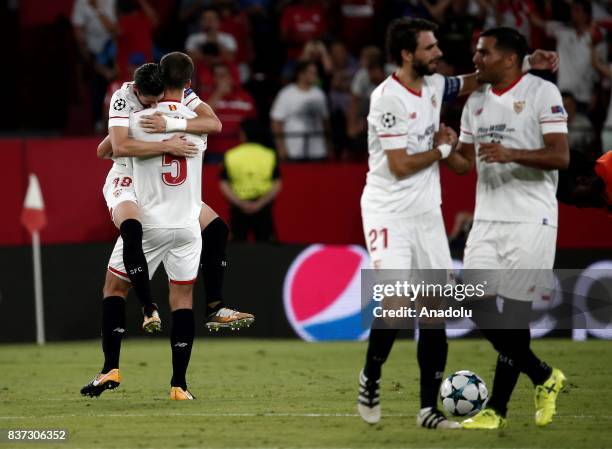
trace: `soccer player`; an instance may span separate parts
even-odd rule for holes
[[[399,69],[372,92],[368,123],[369,169],[361,201],[362,217],[365,236],[373,267],[377,269],[433,269],[452,270],[452,263],[440,207],[441,199],[438,162],[448,157],[457,139],[455,132],[439,123],[442,102],[473,92],[478,86],[475,74],[456,77],[445,77],[435,74],[437,63],[442,56],[434,34],[438,26],[428,21],[417,19],[397,19],[389,27],[387,38],[388,50]],[[448,420],[437,408],[437,399],[447,357],[447,344],[443,319],[421,322],[417,351],[420,373],[421,408],[417,416],[417,425],[433,429],[460,429],[459,423]],[[389,354],[397,334],[397,329],[383,329],[373,326],[370,335],[365,365],[359,376],[358,412],[367,423],[377,423],[381,415],[379,390],[382,366]],[[554,68],[557,62],[555,53],[538,51],[527,59],[540,68]]]
[[[139,220],[138,201],[133,192],[131,171],[124,160],[125,156],[157,155],[167,152],[176,156],[188,156],[193,149],[177,135],[166,142],[140,142],[128,136],[129,114],[155,104],[163,92],[163,87],[156,64],[146,64],[136,71],[134,83],[126,83],[112,95],[109,116],[109,136],[98,146],[98,156],[103,157],[122,153],[124,157],[114,157],[115,161],[106,179],[103,192],[114,223],[120,231],[124,244],[124,261],[129,278],[143,307],[144,317],[142,328],[149,333],[161,329],[161,321],[151,297],[148,272],[142,248],[142,226]],[[222,219],[207,205],[203,203],[200,218],[203,246],[201,265],[207,300],[207,327],[214,330],[223,327],[239,328],[250,325],[254,320],[253,315],[236,311],[223,305],[222,286],[226,264],[225,252],[229,231]],[[193,119],[174,119],[159,113],[142,117],[142,125],[147,132],[182,131],[198,135],[221,131],[221,124],[210,107],[200,100],[190,87],[182,97],[182,103],[199,115]]]
[[[553,269],[557,231],[557,201],[555,196],[559,169],[565,169],[569,161],[567,130],[567,117],[559,90],[555,85],[536,76],[521,73],[521,62],[528,49],[525,37],[511,28],[494,28],[481,33],[473,60],[479,81],[486,84],[470,96],[463,111],[458,149],[448,158],[449,167],[462,174],[476,166],[478,177],[474,223],[466,244],[463,270],[491,269],[485,273],[490,296],[474,305],[474,320],[499,353],[491,398],[485,409],[462,423],[465,429],[496,429],[506,426],[507,405],[520,373],[527,374],[535,386],[535,421],[538,426],[548,426],[555,413],[556,399],[566,379],[563,373],[539,360],[530,349],[529,317],[534,296],[541,293],[532,285],[540,285],[542,271]],[[503,314],[498,313],[495,299],[497,295],[504,299]],[[491,318],[503,329],[492,325]]]
[[[139,201],[140,220],[143,226],[143,249],[151,276],[162,261],[169,279],[169,298],[172,315],[171,343],[173,372],[170,398],[174,400],[192,400],[194,396],[187,390],[186,377],[194,335],[194,320],[192,308],[192,293],[199,266],[201,246],[199,219],[201,211],[201,166],[205,144],[202,137],[188,134],[184,137],[197,148],[197,152],[186,158],[165,154],[157,156],[125,159],[126,164],[133,164],[133,178],[134,192]],[[123,259],[123,240],[119,237],[110,259],[104,290],[102,336],[105,362],[102,371],[80,391],[82,395],[99,396],[104,390],[116,388],[120,384],[119,361],[121,339],[125,326],[125,301],[130,285]],[[174,120],[183,120],[196,117],[195,113],[181,103],[185,86],[189,84],[193,70],[193,63],[187,55],[180,53],[172,53],[165,56],[165,68],[162,74],[165,88],[163,97],[156,108],[132,113],[129,119],[129,131],[134,138],[147,142],[161,142],[172,137],[172,133],[148,134],[140,123],[142,117],[153,112],[159,112]]]

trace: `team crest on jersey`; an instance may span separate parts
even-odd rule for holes
[[[515,101],[513,104],[513,108],[516,113],[519,114],[524,110],[525,104],[527,102],[523,101]]]
[[[114,191],[113,194],[115,197],[119,197],[121,194],[122,193],[122,189],[118,189]]]
[[[475,116],[480,116],[482,114],[483,110],[483,108],[478,109],[475,113]]]
[[[382,125],[386,128],[392,128],[396,123],[396,119],[395,115],[389,112],[382,114],[381,121]]]
[[[122,110],[127,106],[127,102],[123,99],[119,98],[121,99],[114,100],[116,101],[113,104],[113,109],[117,111],[121,111]]]
[[[415,112],[411,112],[413,113],[409,114],[409,118],[412,119],[416,119],[417,115],[417,113]]]
[[[177,108],[176,105],[171,104],[170,106],[169,104],[169,109],[172,111],[176,111]]]
[[[435,93],[433,96],[432,94],[431,101],[432,105],[435,109],[437,106],[437,101]]]

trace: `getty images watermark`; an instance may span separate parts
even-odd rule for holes
[[[472,310],[466,307],[449,305],[449,301],[461,302],[467,298],[483,298],[486,293],[486,282],[475,284],[458,284],[454,282],[442,283],[430,283],[423,281],[416,283],[405,280],[396,280],[396,281],[376,283],[372,287],[372,299],[377,303],[372,310],[373,318],[472,318]]]
[[[364,330],[371,327],[378,328],[411,329],[428,320],[444,320],[450,329],[470,329],[478,320],[478,327],[489,329],[528,327],[532,330],[571,330],[582,329],[612,336],[612,271],[607,265],[605,269],[557,269],[553,270],[537,269],[521,269],[507,270],[495,269],[465,270],[361,270],[361,324]]]

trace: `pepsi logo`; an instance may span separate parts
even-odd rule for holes
[[[369,327],[364,329],[361,311],[361,283],[360,270],[370,268],[368,254],[362,247],[354,245],[339,246],[335,245],[311,245],[299,254],[290,266],[284,281],[283,297],[286,316],[294,330],[303,340],[310,341],[341,340],[360,340],[368,337]]]

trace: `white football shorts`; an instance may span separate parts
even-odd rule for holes
[[[453,282],[452,270],[453,266],[441,211],[438,207],[430,211],[415,216],[407,217],[384,216],[364,213],[362,219],[367,248],[370,256],[372,268],[382,270],[390,269],[397,270],[410,270],[414,272],[414,276],[410,276],[411,280],[427,279],[433,282]],[[416,270],[432,270],[445,270],[444,279],[440,278],[441,272],[423,273]]]
[[[116,206],[125,201],[130,201],[138,204],[134,188],[133,178],[130,170],[118,170],[115,163],[108,174],[104,184],[102,192],[108,208],[111,215],[111,219],[114,219],[113,212]]]
[[[475,220],[467,240],[464,255],[464,271],[464,281],[472,283],[486,283],[485,292],[489,295],[499,295],[506,298],[525,301],[531,301],[549,293],[554,281],[552,270],[554,263],[556,247],[557,227],[536,223],[500,222]]]
[[[151,279],[159,265],[162,261],[169,281],[176,284],[186,284],[195,283],[200,263],[200,259],[202,244],[200,227],[198,222],[192,226],[181,228],[143,228],[143,249],[147,262]],[[123,263],[123,242],[120,236],[115,245],[108,264],[108,270],[119,278],[129,282],[129,278]]]

